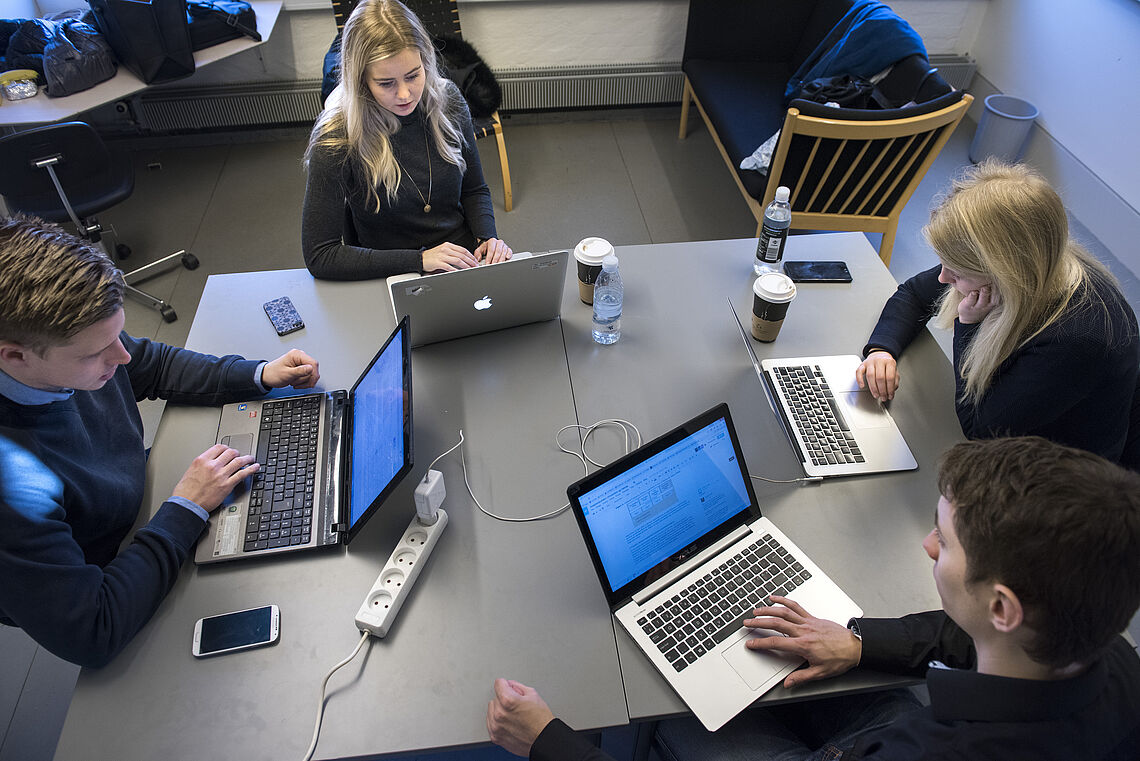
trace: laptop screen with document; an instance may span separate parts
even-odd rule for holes
[[[576,516],[584,522],[592,557],[604,573],[609,592],[620,599],[624,586],[659,578],[742,523],[759,517],[759,509],[740,463],[739,446],[725,408],[719,407],[572,486],[569,491]]]
[[[349,538],[372,510],[379,506],[412,467],[412,412],[410,354],[407,318],[399,325],[352,390],[349,528]]]

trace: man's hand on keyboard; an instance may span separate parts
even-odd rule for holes
[[[750,649],[795,655],[808,660],[808,667],[793,671],[784,681],[784,686],[788,688],[810,681],[837,676],[858,665],[861,655],[861,642],[851,631],[836,622],[811,616],[801,605],[785,597],[772,595],[771,600],[779,605],[759,608],[754,611],[756,617],[744,620],[744,626],[775,631],[785,636],[763,636],[750,639],[746,644]]]
[[[216,444],[194,460],[182,478],[175,487],[172,494],[189,500],[209,512],[218,508],[225,497],[245,478],[259,471],[260,467],[252,455],[241,455],[237,450],[221,444]]]

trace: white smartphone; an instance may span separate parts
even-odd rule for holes
[[[192,652],[195,657],[203,657],[232,652],[274,644],[278,641],[280,629],[280,612],[276,604],[202,618],[198,620],[194,628]]]

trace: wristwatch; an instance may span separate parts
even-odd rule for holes
[[[858,619],[853,618],[848,621],[847,628],[861,643],[863,639],[859,626]]]

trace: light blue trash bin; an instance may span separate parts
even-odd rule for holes
[[[992,94],[984,100],[984,111],[969,152],[969,158],[975,164],[989,157],[995,157],[1010,162],[1019,161],[1023,155],[1029,133],[1040,111],[1032,104],[1019,98],[1002,94]]]

